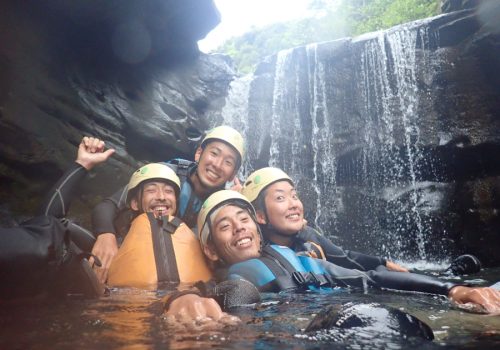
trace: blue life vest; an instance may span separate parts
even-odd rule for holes
[[[188,178],[192,171],[196,167],[196,163],[191,161],[178,158],[169,161],[165,163],[175,171],[181,182],[181,189],[178,202],[179,202],[178,215],[191,229],[196,232],[196,219],[202,205],[202,200],[199,199],[194,192]]]
[[[336,285],[334,281],[321,265],[313,258],[306,256],[298,256],[294,251],[287,247],[276,245],[268,245],[263,248],[261,257],[247,260],[233,265],[228,270],[228,279],[245,279],[252,283],[262,292],[277,292],[294,289],[301,289],[317,291],[332,291],[332,287]]]

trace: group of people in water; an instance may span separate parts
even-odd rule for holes
[[[470,287],[460,283],[446,282],[433,277],[409,272],[406,268],[386,259],[343,249],[308,225],[304,218],[304,207],[299,198],[293,179],[281,169],[268,167],[256,170],[241,184],[236,176],[244,158],[244,140],[239,132],[228,126],[219,126],[207,132],[194,155],[194,162],[178,159],[169,162],[145,164],[133,173],[127,186],[97,205],[92,214],[93,232],[96,236],[90,255],[84,253],[85,249],[65,240],[66,251],[73,252],[72,262],[86,279],[85,294],[92,296],[100,296],[107,286],[118,287],[156,288],[163,282],[179,283],[179,288],[165,297],[165,309],[168,315],[190,319],[209,318],[217,321],[227,316],[228,307],[258,302],[260,292],[276,292],[292,290],[327,291],[339,288],[376,288],[423,292],[444,295],[457,304],[474,303],[488,313],[500,313],[500,291],[486,287]],[[91,137],[84,137],[79,147],[76,163],[60,179],[44,202],[42,215],[59,221],[65,216],[75,186],[88,170],[108,159],[114,151],[105,149],[104,141]],[[21,248],[17,246],[8,248],[11,257]],[[232,189],[226,189],[226,183],[233,183]]]

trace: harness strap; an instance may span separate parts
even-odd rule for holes
[[[187,178],[190,174],[191,173],[191,169],[195,166],[196,163],[191,161],[179,158],[175,158],[166,162],[167,165],[172,168],[180,179],[181,180],[181,184],[185,182]]]
[[[181,194],[184,188],[184,185],[187,181],[190,185],[189,178],[190,174],[194,171],[194,169],[198,164],[195,162],[179,158],[174,158],[176,159],[169,160],[166,164],[174,170],[179,178],[181,183]],[[199,211],[194,208],[194,204],[197,198],[195,194],[190,190],[186,205],[181,205],[179,208],[179,214],[182,218],[185,223],[190,227],[196,226],[196,219]]]
[[[298,286],[307,288],[309,285],[313,285],[317,287],[323,287],[334,286],[336,285],[332,278],[327,274],[320,274],[312,272],[305,272],[297,271],[295,267],[282,255],[271,247],[269,246],[265,246],[262,251],[262,255],[260,259],[272,272],[276,277],[276,282],[282,291],[284,289],[294,288]]]
[[[271,283],[276,285],[278,290],[283,290],[294,289],[298,286],[291,277],[290,273],[280,266],[278,261],[270,256],[262,255],[259,259],[266,265],[275,277],[275,280]]]
[[[172,221],[168,221],[168,217],[163,217],[159,219],[155,218],[153,214],[148,212],[147,214],[151,227],[153,242],[153,247],[156,265],[158,282],[180,282],[176,259],[171,235],[175,233],[182,221],[175,217]]]
[[[270,246],[265,246],[263,249],[263,254],[266,254],[278,261],[289,274],[291,274],[296,271],[295,267],[282,255],[275,250]]]

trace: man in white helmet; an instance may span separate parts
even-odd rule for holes
[[[285,290],[303,290],[328,292],[333,287],[358,287],[363,289],[367,286],[444,295],[457,304],[472,303],[479,305],[488,313],[500,313],[500,292],[490,288],[473,288],[423,275],[413,273],[382,270],[363,271],[341,267],[325,260],[303,255],[298,256],[294,251],[285,246],[272,244],[265,246],[258,224],[255,210],[247,198],[235,191],[223,190],[213,194],[204,203],[198,217],[199,236],[203,251],[212,264],[212,268],[220,270],[216,274],[222,280],[245,280],[250,282],[262,292],[279,292]]]
[[[244,142],[240,133],[229,126],[219,126],[208,131],[194,155],[194,162],[178,159],[173,160],[170,164],[180,179],[181,185],[178,201],[178,217],[191,228],[195,228],[197,214],[200,210],[201,204],[210,194],[225,187],[227,183],[233,181],[236,187],[241,186],[236,176],[238,170],[242,163],[244,155]],[[106,280],[109,267],[113,258],[116,254],[118,249],[117,237],[124,236],[128,230],[130,223],[130,216],[126,201],[126,186],[111,197],[107,198],[95,207],[92,215],[93,231],[98,238],[91,252],[103,262],[101,267],[94,267],[102,283]]]

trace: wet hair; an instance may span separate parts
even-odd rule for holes
[[[268,185],[265,189],[260,192],[258,196],[252,203],[256,211],[260,211],[259,210],[265,213],[267,217],[267,212],[265,204],[265,198],[268,192],[268,188],[269,186]]]

